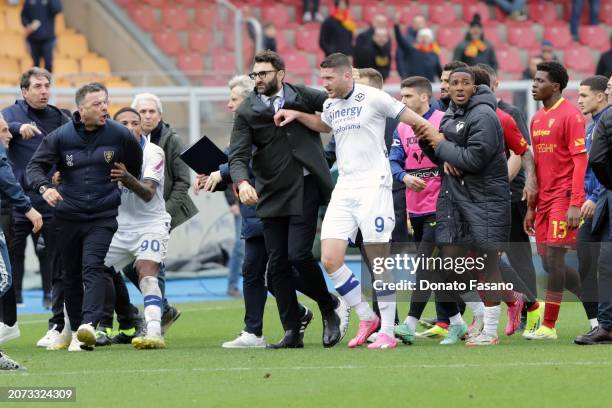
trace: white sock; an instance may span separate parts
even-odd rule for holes
[[[382,297],[384,300],[380,301],[381,297],[379,299],[378,304],[381,317],[381,326],[380,331],[390,337],[394,338],[395,315],[396,310],[395,293],[393,293]]]
[[[157,278],[152,276],[146,276],[140,280],[140,287],[144,300],[144,313],[147,326],[147,334],[161,336],[161,306],[162,302],[161,293]]]
[[[415,332],[416,330],[416,326],[419,320],[412,316],[407,316],[405,320],[404,319],[404,324],[406,324],[412,332]]]
[[[497,337],[497,329],[500,317],[501,308],[500,304],[495,306],[490,307],[484,306],[484,326],[483,333],[488,335]]]
[[[368,303],[364,302],[362,299],[360,283],[349,268],[344,263],[337,271],[329,275],[339,295],[345,300],[347,304],[355,310],[360,320],[372,320],[374,315],[374,314]]]
[[[484,314],[484,309],[485,307],[483,302],[479,300],[480,298],[479,294],[475,291],[464,293],[461,297],[465,303],[467,308],[472,312],[473,317],[483,318]]]
[[[355,307],[360,303],[362,303],[361,287],[360,283],[349,268],[344,263],[337,271],[329,275],[329,276],[332,281],[337,292],[347,303],[351,307]]]
[[[457,314],[453,316],[450,316],[450,324],[453,325],[464,325],[465,323],[460,313]]]
[[[589,319],[589,324],[590,322],[591,329],[598,327],[598,319],[596,318],[592,318],[594,319]]]

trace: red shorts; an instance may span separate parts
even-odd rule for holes
[[[567,225],[567,212],[570,204],[568,198],[559,198],[551,205],[542,210],[538,206],[535,223],[537,248],[539,255],[544,255],[546,247],[557,247],[575,249],[577,240],[577,229],[570,229]]]

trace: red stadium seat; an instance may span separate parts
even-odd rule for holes
[[[156,20],[154,11],[152,8],[145,6],[138,6],[140,7],[135,7],[130,10],[129,14],[133,21],[143,30],[151,32],[158,28],[158,24]]]
[[[286,65],[287,71],[296,74],[306,74],[310,75],[313,70],[309,61],[305,53],[299,52],[293,52],[289,51],[284,57],[284,60]]]
[[[211,35],[209,31],[190,31],[188,37],[188,46],[190,50],[202,53],[206,53],[210,48],[211,43],[213,40]]]
[[[389,16],[389,8],[381,4],[371,4],[369,5],[364,5],[362,9],[362,18],[361,20],[367,23],[371,23],[375,15],[380,14],[387,16]]]
[[[536,36],[531,26],[513,26],[508,28],[508,42],[512,45],[516,46],[520,48],[529,49],[539,48],[540,44],[537,40]]]
[[[592,48],[596,49],[601,52],[604,52],[610,49],[610,36],[608,32],[604,26],[600,25],[598,26],[581,26],[579,33],[580,39],[580,43]]]
[[[166,0],[141,0],[142,2],[147,4],[152,7],[159,8],[164,7],[166,4]]]
[[[262,17],[261,19],[263,23],[272,22],[274,23],[277,29],[288,28],[291,24],[291,19],[289,13],[288,7],[282,4],[277,3],[270,6],[263,7],[261,10]]]
[[[497,25],[489,25],[484,27],[484,35],[487,40],[491,42],[496,49],[500,48],[504,48],[507,46],[506,42],[502,41],[500,37]]]
[[[279,30],[278,32],[277,30],[276,41],[277,49],[279,53],[281,53],[289,49],[292,49],[296,47],[291,47],[287,39],[287,31],[290,31],[288,30]]]
[[[441,47],[453,49],[464,39],[466,29],[462,27],[448,27],[440,26],[437,31],[436,38]]]
[[[592,74],[595,70],[595,62],[593,58],[593,54],[589,48],[575,44],[571,47],[569,47],[565,50],[564,57],[564,63],[567,68],[573,70],[578,71],[584,73]]]
[[[536,2],[528,4],[528,14],[530,19],[541,24],[546,24],[560,20],[557,14],[556,6],[549,2],[541,1]]]
[[[162,24],[164,27],[176,30],[187,30],[191,27],[191,22],[187,13],[187,9],[183,7],[168,7],[161,10],[162,18]]]
[[[200,26],[212,27],[217,17],[217,10],[215,5],[208,5],[205,7],[195,8],[195,23]]]
[[[415,16],[420,15],[424,16],[423,9],[419,3],[411,3],[409,4],[398,4],[395,9],[396,9],[396,15],[400,14],[399,15],[399,20],[401,24],[409,24]]]
[[[296,48],[309,52],[317,52],[319,49],[319,31],[318,27],[313,29],[301,29],[296,31]]]
[[[486,22],[490,21],[490,14],[488,6],[482,2],[471,2],[463,6],[463,20],[469,23],[472,19],[475,13],[479,13],[481,18],[481,22]]]
[[[203,58],[200,54],[194,53],[189,53],[187,54],[182,54],[178,56],[177,67],[183,71],[190,76],[201,76],[204,70]]]
[[[566,23],[565,25],[554,25],[545,27],[544,35],[544,39],[549,41],[553,44],[555,48],[561,49],[565,48],[572,43],[572,39],[571,35],[569,31],[569,27]]]
[[[513,73],[521,73],[525,67],[521,60],[520,54],[515,50],[511,48],[507,49],[497,50],[496,52],[498,63],[501,70],[506,72]]]
[[[457,19],[454,8],[451,3],[443,3],[441,4],[434,4],[429,7],[429,19],[431,23],[438,24],[442,26],[454,23]]]
[[[161,31],[153,33],[153,37],[154,41],[159,48],[165,53],[172,56],[176,56],[179,55],[185,51],[182,45],[178,36],[177,32],[173,31]]]
[[[232,74],[236,72],[235,67],[236,63],[234,54],[230,53],[223,54],[221,53],[216,53],[212,58],[212,65],[213,71],[223,74]]]

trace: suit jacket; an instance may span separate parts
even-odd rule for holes
[[[589,163],[598,180],[602,185],[602,190],[599,195],[595,212],[593,217],[592,230],[594,234],[601,234],[604,229],[605,223],[611,221],[612,211],[612,109],[608,109],[599,120],[593,134],[591,149],[589,153]],[[612,241],[611,237],[600,237],[605,241]]]
[[[324,204],[328,202],[334,187],[325,157],[320,135],[296,121],[281,128],[276,126],[273,120],[274,110],[262,101],[254,90],[242,103],[236,113],[231,137],[229,153],[229,163],[231,178],[236,183],[249,179],[249,165],[252,157],[252,168],[256,181],[255,186],[259,198],[256,211],[259,218],[302,215],[304,168],[316,179]],[[296,110],[308,113],[322,112],[326,94],[308,87],[284,83],[284,103],[283,108]]]

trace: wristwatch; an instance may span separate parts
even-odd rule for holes
[[[47,191],[49,187],[47,185],[43,185],[39,187],[39,191],[38,189],[40,195],[42,195]]]

